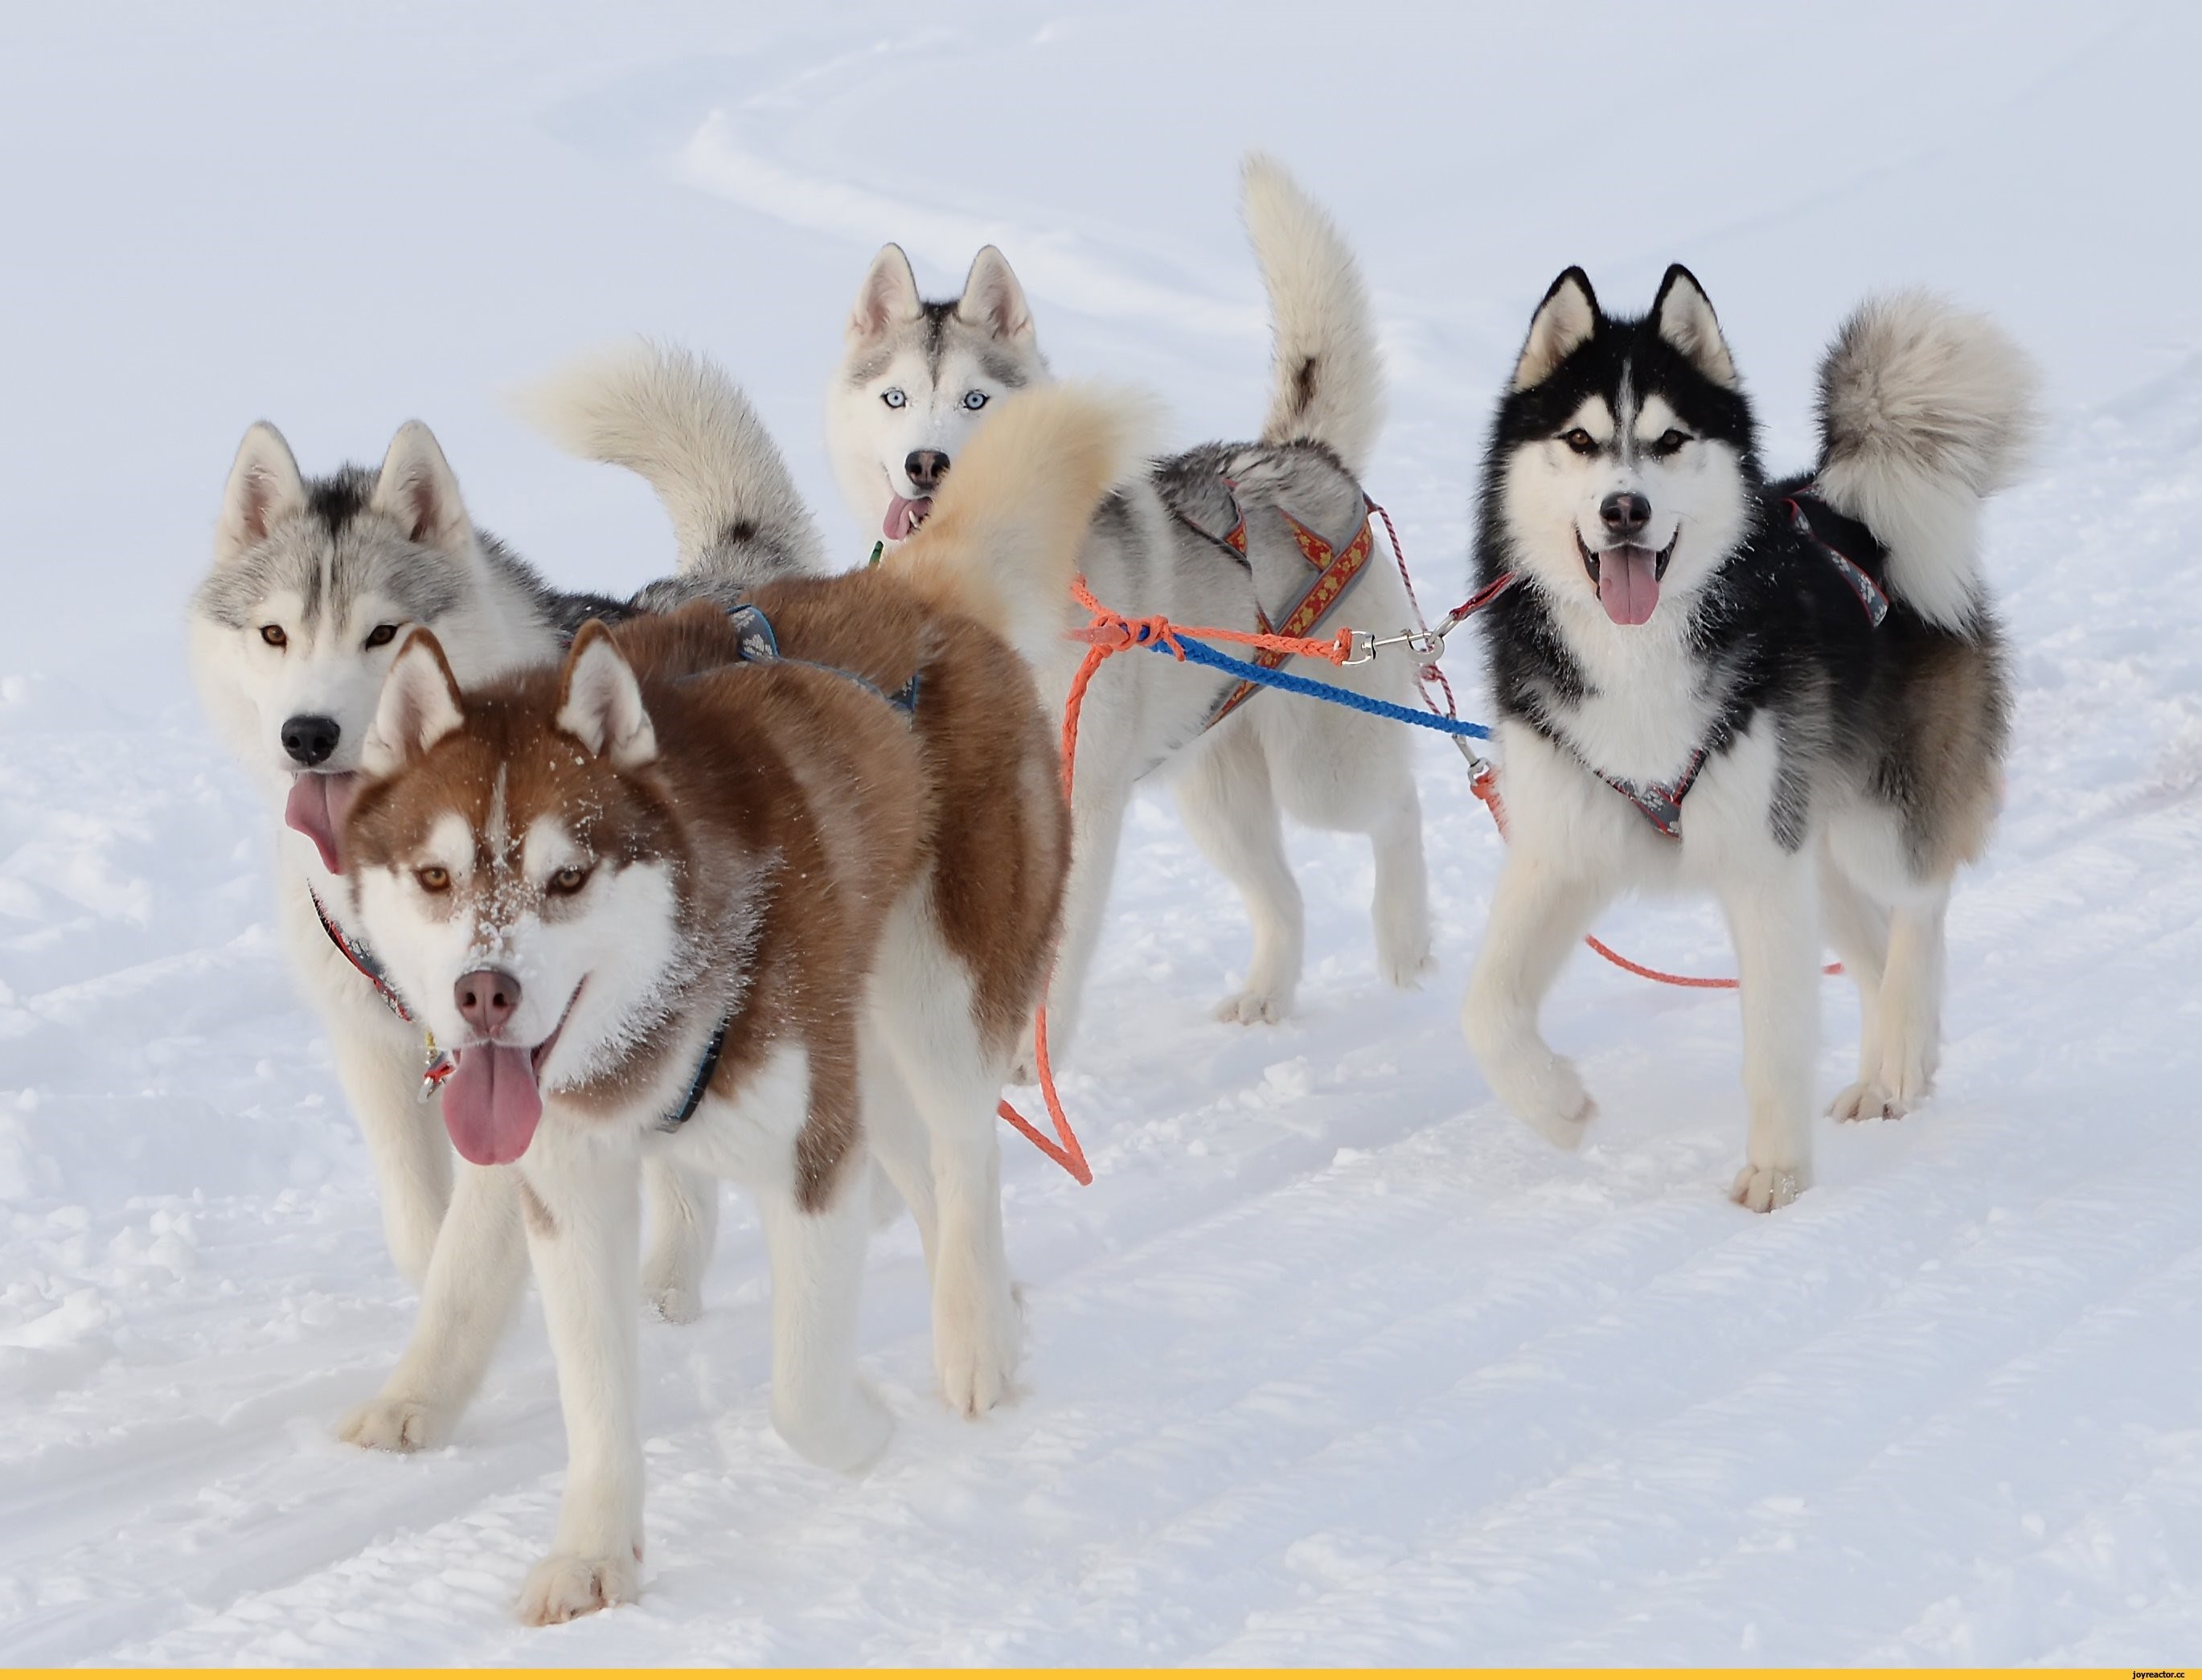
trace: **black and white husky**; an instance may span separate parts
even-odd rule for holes
[[[1976,555],[1981,500],[2011,480],[2034,424],[2034,378],[2026,357],[1992,324],[1915,292],[1868,303],[1845,326],[1820,368],[1821,461],[1810,476],[1769,482],[1758,461],[1756,421],[1710,303],[1688,271],[1675,267],[1644,319],[1608,317],[1580,269],[1562,274],[1536,313],[1490,443],[1480,520],[1480,582],[1517,581],[1483,616],[1513,843],[1465,1002],[1466,1034],[1496,1094],[1549,1137],[1572,1145],[1596,1111],[1575,1067],[1540,1037],[1538,1007],[1563,962],[1604,903],[1632,889],[1694,889],[1718,897],[1736,947],[1744,1027],[1748,1152],[1732,1195],[1756,1211],[1787,1203],[1808,1184],[1822,931],[1860,990],[1864,1024],[1858,1078],[1834,1102],[1836,1117],[1899,1116],[1928,1091],[1938,1059],[1945,911],[1955,871],[1982,853],[1998,807],[2010,712],[2005,657]]]
[[[1123,614],[1245,630],[1280,628],[1328,563],[1357,570],[1345,606],[1320,622],[1398,628],[1410,614],[1401,582],[1370,536],[1359,483],[1382,422],[1381,372],[1369,307],[1352,255],[1329,220],[1275,163],[1256,156],[1245,167],[1244,214],[1269,293],[1275,334],[1275,388],[1259,443],[1209,444],[1157,462],[1146,480],[1108,499],[1095,520],[1080,565],[1095,597]],[[1365,715],[1306,698],[1248,694],[1218,673],[1144,654],[1110,660],[1091,686],[1083,712],[1074,797],[1075,846],[1062,946],[1049,998],[1051,1051],[1061,1059],[1075,1031],[1080,990],[1100,932],[1124,813],[1136,783],[1157,770],[1170,774],[1187,829],[1245,900],[1255,935],[1247,979],[1216,1012],[1226,1021],[1273,1022],[1289,1012],[1303,961],[1304,903],[1285,852],[1280,810],[1315,827],[1369,834],[1375,861],[1374,915],[1379,970],[1394,985],[1414,985],[1429,969],[1431,944],[1419,806],[1402,730]],[[850,505],[865,526],[892,543],[907,537],[988,406],[1007,391],[1050,378],[1025,294],[998,250],[981,250],[957,300],[923,302],[904,252],[886,246],[862,285],[828,397],[830,450]],[[1414,704],[1410,669],[1390,661],[1346,668],[1293,659],[1293,673]],[[1051,628],[1022,647],[1057,715],[1085,649]],[[1066,602],[1062,630],[1085,624],[1086,614]]]

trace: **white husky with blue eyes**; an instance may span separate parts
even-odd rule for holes
[[[1051,1049],[1059,1060],[1073,1040],[1083,981],[1100,933],[1124,811],[1137,782],[1157,771],[1170,776],[1187,829],[1241,893],[1253,925],[1253,955],[1245,982],[1216,1010],[1228,1021],[1274,1022],[1289,1013],[1302,966],[1304,910],[1284,846],[1281,814],[1319,828],[1368,834],[1375,854],[1374,917],[1379,971],[1392,985],[1416,985],[1432,964],[1420,811],[1404,730],[1370,716],[1304,697],[1257,694],[1222,712],[1237,685],[1228,677],[1153,655],[1111,659],[1092,682],[1084,707],[1074,795],[1075,849],[1061,950],[1049,996]],[[1255,156],[1245,167],[1244,214],[1268,291],[1275,333],[1273,396],[1257,443],[1208,444],[1152,463],[1145,479],[1112,495],[1097,514],[1079,563],[1095,596],[1123,614],[1253,631],[1275,625],[1309,590],[1316,573],[1295,522],[1335,553],[1354,544],[1368,515],[1357,476],[1366,468],[1382,421],[1381,370],[1366,293],[1351,253],[1330,220],[1274,162]],[[1025,293],[999,250],[980,250],[957,299],[925,302],[902,250],[886,246],[867,273],[847,326],[847,350],[828,391],[829,449],[849,504],[866,528],[890,544],[907,538],[989,407],[1009,391],[1051,378]],[[1378,547],[1322,626],[1403,627],[1411,614],[1400,580]],[[1062,620],[1022,646],[1057,715],[1084,649],[1062,636],[1087,617],[1067,601]],[[1413,705],[1411,667],[1394,660],[1347,668],[1295,658],[1290,673]]]

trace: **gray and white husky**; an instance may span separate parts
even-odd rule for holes
[[[190,609],[190,661],[209,714],[278,815],[277,901],[286,946],[330,1034],[341,1081],[368,1144],[380,1188],[386,1237],[400,1270],[416,1283],[427,1275],[452,1191],[452,1153],[435,1105],[421,1100],[432,1046],[373,974],[375,960],[341,923],[339,833],[358,778],[360,754],[387,670],[411,627],[432,629],[462,684],[554,659],[584,620],[621,608],[598,597],[559,593],[470,519],[450,465],[428,428],[415,420],[398,431],[379,471],[349,466],[326,478],[303,477],[281,434],[263,421],[246,432],[224,491],[211,567]],[[745,402],[707,367],[674,354],[636,356],[612,390],[598,453],[641,467],[664,492],[681,543],[684,572],[733,584],[792,569],[820,570],[822,551],[813,525]],[[715,1187],[658,1172],[651,1179],[653,1241],[643,1276],[652,1305],[671,1319],[695,1316],[698,1277],[715,1234]]]
[[[1253,955],[1245,981],[1216,1011],[1226,1021],[1273,1022],[1288,1013],[1303,963],[1304,903],[1286,855],[1279,811],[1316,827],[1369,834],[1375,851],[1374,916],[1380,972],[1395,985],[1412,986],[1429,970],[1431,946],[1419,805],[1402,730],[1345,708],[1283,694],[1241,697],[1229,678],[1152,654],[1114,657],[1092,682],[1084,708],[1074,794],[1074,855],[1064,933],[1049,998],[1051,1051],[1061,1058],[1075,1032],[1080,990],[1099,935],[1124,812],[1136,782],[1158,769],[1171,776],[1188,830],[1242,894],[1253,924]],[[1369,306],[1353,256],[1328,219],[1274,162],[1255,156],[1244,168],[1244,213],[1269,294],[1275,336],[1274,391],[1258,443],[1209,444],[1155,462],[1146,481],[1110,498],[1098,514],[1080,563],[1093,596],[1124,615],[1252,631],[1279,623],[1316,576],[1294,522],[1334,554],[1357,540],[1367,517],[1359,483],[1382,422],[1381,371]],[[924,302],[903,251],[887,245],[867,273],[846,329],[846,353],[828,389],[830,452],[851,509],[887,543],[906,537],[989,403],[1049,374],[1027,298],[1004,256],[991,245],[977,254],[959,298]],[[1399,579],[1376,549],[1328,625],[1404,626],[1410,609]],[[1295,658],[1293,673],[1413,704],[1411,669],[1394,661],[1345,667]],[[1023,649],[1057,714],[1085,649],[1051,631]],[[1063,630],[1084,625],[1087,614],[1066,602]]]
[[[1992,324],[1917,292],[1869,303],[1845,326],[1820,367],[1821,461],[1811,474],[1773,482],[1761,471],[1755,419],[1713,309],[1694,278],[1675,266],[1642,319],[1609,317],[1578,268],[1562,274],[1536,313],[1490,442],[1479,523],[1480,584],[1517,581],[1480,620],[1490,661],[1513,841],[1465,1002],[1465,1031],[1495,1094],[1544,1133],[1572,1146],[1596,1111],[1573,1065],[1543,1040],[1536,1019],[1543,996],[1602,906],[1625,890],[1692,889],[1718,898],[1735,942],[1743,1020],[1748,1152],[1731,1194],[1756,1211],[1787,1203],[1808,1184],[1822,930],[1859,990],[1864,1021],[1858,1077],[1832,1106],[1838,1119],[1899,1115],[1927,1093],[1938,1061],[1946,908],[1956,871],[1983,851],[1998,805],[2010,710],[2005,656],[1977,555],[1981,504],[2018,471],[2034,426],[2035,379],[2027,358]]]

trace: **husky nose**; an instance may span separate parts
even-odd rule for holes
[[[904,462],[906,474],[914,486],[921,491],[929,493],[937,488],[939,480],[950,466],[950,458],[942,452],[931,449],[918,449],[910,453]]]
[[[1652,509],[1649,499],[1636,492],[1617,492],[1607,496],[1601,503],[1600,516],[1606,531],[1616,538],[1633,538],[1641,534],[1651,520]]]
[[[464,1020],[485,1036],[492,1037],[510,1019],[521,999],[521,987],[516,978],[498,970],[483,969],[462,976],[455,984],[455,1002]]]
[[[302,767],[319,766],[332,755],[340,738],[340,726],[334,719],[318,715],[297,715],[286,720],[280,731],[280,739],[286,753]]]

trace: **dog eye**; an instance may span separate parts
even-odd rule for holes
[[[907,399],[905,393],[899,388],[890,388],[881,394],[881,401],[891,409],[899,409],[906,406]]]
[[[1651,452],[1657,455],[1666,455],[1674,454],[1693,439],[1687,435],[1670,427],[1652,444]]]
[[[1562,440],[1570,449],[1580,455],[1589,455],[1596,453],[1599,446],[1596,440],[1583,428],[1576,427],[1563,434]]]
[[[260,635],[264,643],[269,646],[280,649],[286,647],[287,637],[281,626],[271,624],[261,627]]]
[[[963,399],[963,405],[966,409],[974,411],[983,408],[989,400],[987,393],[974,390],[967,392]]]
[[[441,866],[427,866],[415,871],[416,881],[424,891],[430,894],[440,894],[448,890],[450,882],[449,872]]]
[[[578,866],[568,866],[556,872],[545,884],[547,891],[555,896],[569,896],[579,892],[589,878],[590,870]]]
[[[370,649],[386,645],[394,639],[398,626],[392,624],[382,624],[375,626],[366,638],[364,646]]]

